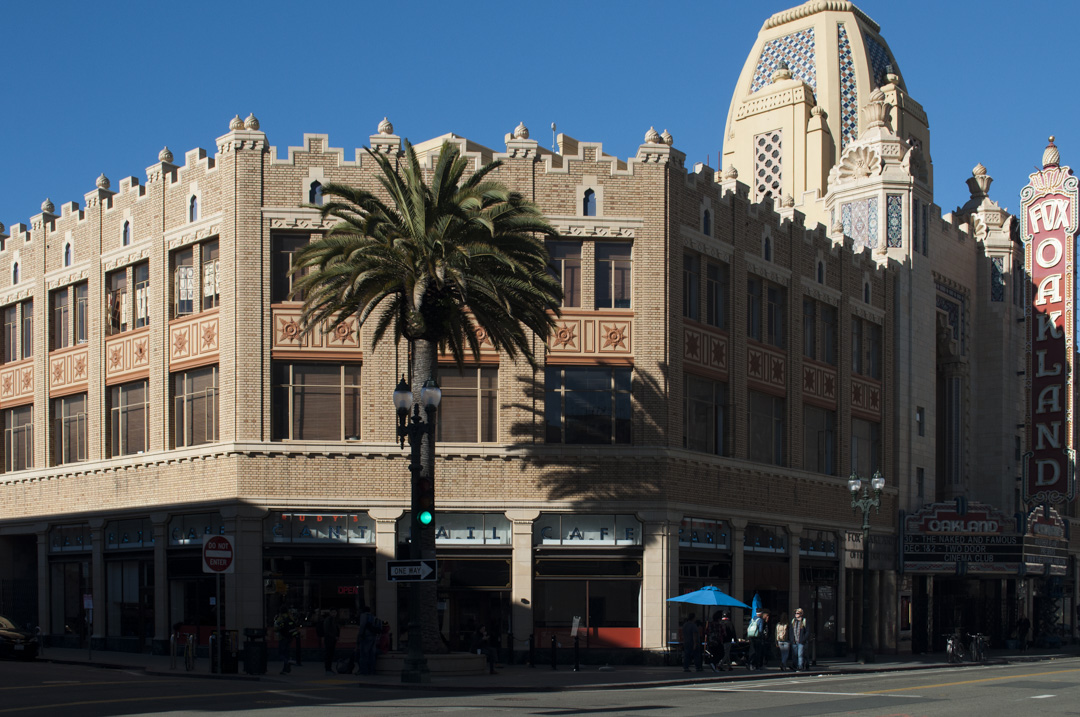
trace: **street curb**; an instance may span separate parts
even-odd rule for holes
[[[354,681],[348,686],[390,691],[409,690],[455,692],[493,691],[523,693],[639,689],[667,687],[734,684],[781,679],[797,679],[841,675],[886,673],[962,667],[1001,666],[1016,663],[1033,663],[1073,657],[1070,655],[992,657],[983,663],[933,663],[902,665],[893,664],[877,668],[869,666],[827,668],[798,672],[782,671],[760,671],[726,675],[712,674],[689,678],[650,680],[607,683],[527,685],[523,684],[501,684],[497,678],[489,684],[464,685],[451,683],[397,683]],[[228,674],[228,675],[152,669],[142,666],[39,657],[39,661],[65,665],[80,665],[105,669],[129,670],[155,676],[270,683],[300,687],[311,683],[307,681],[295,682],[266,675]]]

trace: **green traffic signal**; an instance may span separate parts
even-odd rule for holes
[[[433,514],[429,511],[425,510],[418,513],[418,522],[422,525],[426,526],[431,524],[433,520]]]

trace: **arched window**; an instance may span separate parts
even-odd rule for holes
[[[588,189],[584,191],[583,200],[583,216],[596,216],[596,198],[594,190]]]
[[[12,284],[18,284],[19,280],[19,265],[17,262],[13,264],[12,271]]]
[[[123,226],[122,235],[122,245],[125,246],[129,245],[131,241],[131,235],[130,222],[125,221]]]
[[[72,247],[70,243],[66,243],[64,247],[63,264],[66,267],[71,266],[72,262]]]
[[[869,304],[871,300],[871,294],[870,285],[868,282],[864,284],[864,289],[863,293],[864,297],[864,302]]]
[[[763,258],[767,261],[772,261],[772,254],[771,237],[765,237],[763,244]]]
[[[190,200],[189,205],[189,222],[195,222],[198,218],[198,198],[193,195]]]
[[[309,203],[322,206],[323,202],[323,191],[321,183],[317,181],[313,181],[310,186],[309,195]]]
[[[707,236],[711,236],[711,212],[707,209],[703,212],[702,229],[702,233]]]
[[[819,261],[817,265],[817,281],[820,285],[824,283],[824,274],[825,270],[823,261]]]

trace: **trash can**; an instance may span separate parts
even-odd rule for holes
[[[248,628],[243,631],[246,639],[244,647],[244,670],[247,675],[259,675],[266,674],[268,657],[266,639],[266,629],[254,628]]]
[[[221,647],[220,666],[218,663],[219,655],[217,631],[212,631],[210,639],[210,655],[211,673],[218,674],[237,674],[238,670],[239,655],[238,630],[223,630],[224,637]]]

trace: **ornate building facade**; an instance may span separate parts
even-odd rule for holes
[[[487,348],[463,370],[443,364],[436,475],[440,624],[451,648],[463,647],[475,625],[488,620],[507,648],[520,651],[581,626],[587,648],[663,651],[684,615],[665,599],[709,583],[747,601],[757,592],[777,614],[805,605],[821,645],[857,643],[862,569],[871,570],[873,644],[881,651],[921,650],[958,620],[954,607],[988,603],[966,627],[1001,634],[1039,589],[1028,573],[971,570],[953,555],[919,563],[904,552],[942,525],[929,512],[1025,514],[1018,490],[1024,411],[1023,252],[1011,217],[986,195],[992,181],[980,164],[969,181],[972,200],[948,215],[935,206],[927,115],[911,97],[877,24],[848,2],[811,2],[767,20],[739,77],[725,129],[724,170],[687,166],[671,135],[650,129],[634,158],[609,157],[600,144],[559,135],[557,153],[544,149],[520,124],[497,151],[450,133],[415,145],[427,169],[444,141],[455,142],[476,166],[499,158],[497,178],[539,204],[561,235],[548,246],[566,295],[557,330],[538,351],[540,370]],[[109,649],[162,649],[174,624],[211,629],[210,596],[220,599],[227,628],[264,627],[283,604],[305,611],[373,607],[398,636],[405,624],[397,585],[386,580],[386,561],[408,555],[409,471],[396,439],[392,391],[406,364],[404,347],[372,346],[370,329],[348,321],[333,332],[302,334],[288,274],[292,253],[327,229],[316,208],[326,181],[376,188],[376,165],[363,149],[347,153],[316,133],[280,154],[252,116],[232,120],[212,156],[197,148],[177,162],[166,148],[140,179],[99,180],[83,202],[52,206],[0,236],[1,410],[5,432],[0,497],[0,605],[59,643],[90,639]],[[878,472],[886,479],[865,567],[860,517],[853,515],[847,477]],[[236,567],[219,595],[201,568],[200,545],[215,533],[234,536]],[[367,149],[399,157],[402,141],[384,119]]]

